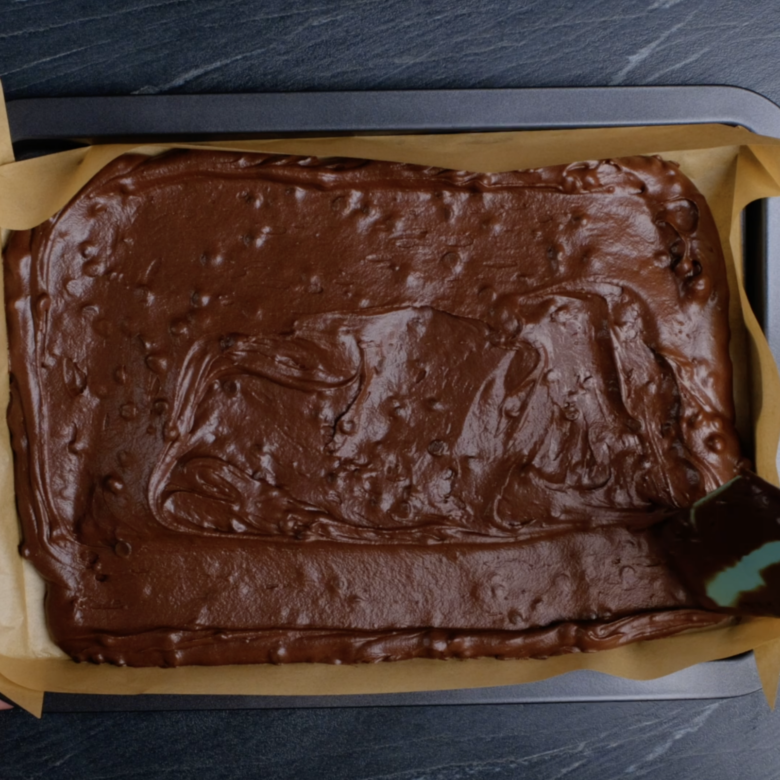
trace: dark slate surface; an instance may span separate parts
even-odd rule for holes
[[[603,0],[594,3],[574,0],[470,0],[465,4],[450,0],[312,0],[251,2],[247,0],[112,0],[3,0],[0,4],[0,71],[9,97],[63,95],[284,90],[450,88],[631,84],[735,84],[752,88],[779,102],[780,5],[772,0],[644,0]]]
[[[732,84],[753,89],[780,103],[780,5],[773,0],[751,2],[676,0],[581,2],[472,0],[468,3],[387,1],[209,2],[130,0],[121,3],[68,0],[0,0],[0,74],[9,98],[41,96],[307,90],[500,87],[631,84]],[[712,701],[158,713],[49,714],[41,722],[20,711],[0,712],[0,779],[35,778],[233,778],[581,778],[656,777],[715,780],[780,778],[780,713],[771,714],[760,694]]]
[[[0,776],[5,780],[48,778],[124,780],[135,778],[207,778],[214,780],[233,778],[313,778],[461,780],[465,778],[615,780],[619,778],[664,778],[668,780],[768,780],[780,777],[780,713],[770,714],[760,694],[721,701],[546,705],[518,705],[357,709],[47,715],[41,723],[18,711],[0,714]]]

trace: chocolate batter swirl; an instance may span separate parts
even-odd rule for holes
[[[652,525],[674,508],[687,506],[737,473],[741,457],[733,423],[725,270],[715,226],[702,197],[674,165],[653,157],[481,175],[378,162],[338,161],[181,151],[152,159],[129,155],[109,165],[60,213],[36,230],[13,235],[6,254],[6,293],[13,377],[11,421],[26,552],[49,581],[49,617],[54,636],[75,657],[135,664],[291,660],[376,660],[376,642],[361,631],[398,639],[385,657],[540,654],[538,629],[561,642],[543,653],[594,648],[714,622],[667,568]],[[431,631],[447,629],[447,647],[471,636],[470,650],[429,651]],[[551,627],[582,624],[576,637]],[[619,641],[608,626],[619,618]]]

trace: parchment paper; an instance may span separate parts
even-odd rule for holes
[[[732,293],[731,322],[738,428],[754,454],[755,469],[764,478],[778,485],[777,457],[780,422],[780,379],[768,345],[748,304],[742,284],[740,217],[744,205],[757,198],[780,196],[780,140],[758,136],[740,128],[710,125],[439,135],[266,140],[210,144],[174,144],[163,146],[101,145],[14,163],[4,107],[0,98],[0,224],[4,231],[34,227],[55,213],[107,162],[130,150],[153,154],[171,146],[217,148],[302,155],[363,157],[485,172],[528,168],[592,159],[658,153],[679,163],[709,201],[723,242]],[[714,660],[754,649],[766,697],[773,703],[780,674],[780,619],[753,618],[731,627],[693,632],[598,653],[565,655],[545,660],[425,660],[346,666],[312,664],[136,669],[75,664],[49,640],[43,616],[43,583],[35,571],[18,555],[19,529],[13,494],[13,464],[5,418],[0,425],[0,692],[39,715],[44,691],[118,694],[161,693],[299,695],[374,693],[498,686],[534,681],[585,668],[634,679],[656,678],[703,661]],[[0,410],[8,403],[7,343],[4,317],[0,317]]]

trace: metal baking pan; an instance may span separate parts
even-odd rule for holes
[[[35,156],[88,143],[127,141],[206,140],[293,136],[455,132],[713,123],[740,125],[763,135],[780,136],[780,107],[754,92],[732,87],[592,87],[539,89],[300,93],[62,98],[27,99],[8,102],[8,117],[17,158]],[[435,705],[719,698],[749,694],[761,688],[751,652],[731,659],[700,664],[657,680],[634,681],[589,671],[574,672],[542,682],[492,688],[371,695],[321,696],[204,696],[150,695],[134,696],[45,694],[45,712],[88,711]],[[780,295],[780,198],[753,203],[744,214],[745,272],[748,293],[776,359],[780,359],[780,308],[771,305]]]

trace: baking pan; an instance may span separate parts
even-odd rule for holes
[[[404,132],[427,133],[709,123],[740,125],[760,134],[780,137],[780,108],[762,96],[742,88],[717,87],[641,87],[302,93],[56,98],[13,100],[7,105],[12,138],[19,159],[90,143],[126,141],[202,140]],[[698,665],[652,681],[635,681],[584,670],[535,683],[492,688],[371,695],[323,696],[205,696],[151,695],[134,696],[45,694],[45,712],[90,711],[429,705],[722,698],[749,694],[761,688],[751,652],[732,658]],[[780,298],[780,205],[773,199],[752,204],[744,213],[746,287],[752,303],[777,361],[780,357],[780,312],[770,304]]]

